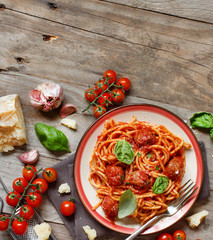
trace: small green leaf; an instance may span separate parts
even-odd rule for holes
[[[119,161],[120,161],[127,164],[131,164],[133,162],[135,155],[131,144],[124,139],[119,141],[118,141],[115,146],[115,150],[114,148],[115,155]]]
[[[139,158],[142,154],[138,152],[137,154]]]
[[[169,179],[168,178],[164,176],[161,176],[156,179],[154,184],[152,188],[153,193],[158,194],[162,194],[166,189],[169,182]]]
[[[157,165],[155,169],[158,170],[159,170],[159,165]]]
[[[213,140],[213,127],[210,131],[210,135],[212,142]]]
[[[118,218],[121,219],[134,213],[135,210],[137,206],[137,200],[133,192],[129,189],[123,193],[120,198],[119,205]]]
[[[149,158],[153,155],[150,153],[148,153],[147,156]]]
[[[42,123],[37,123],[34,125],[36,133],[42,145],[48,149],[54,151],[63,151],[65,150],[70,152],[70,150],[68,148],[69,143],[67,138],[64,133],[57,129],[51,126],[46,125]]]
[[[213,128],[213,117],[211,113],[205,112],[197,112],[199,113],[195,113],[190,119],[190,123],[193,128],[204,128],[206,129]]]

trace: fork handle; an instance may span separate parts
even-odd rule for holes
[[[158,221],[164,216],[162,215],[158,215],[156,216],[148,221],[148,222],[143,225],[139,228],[132,234],[127,238],[124,240],[132,240],[141,233],[146,230],[149,226]]]

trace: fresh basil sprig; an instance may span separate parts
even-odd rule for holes
[[[124,139],[119,141],[118,141],[115,146],[115,150],[114,148],[115,155],[119,161],[120,161],[127,164],[131,164],[133,162],[135,155],[131,144]]]
[[[211,113],[205,112],[197,112],[199,113],[195,113],[190,119],[190,123],[193,128],[196,128],[208,130],[210,131],[210,136],[213,142],[213,115]]]
[[[42,123],[37,123],[34,125],[36,133],[42,145],[48,149],[52,151],[66,151],[71,152],[68,148],[69,143],[67,138],[64,133],[54,127],[46,125]]]
[[[121,219],[134,213],[135,210],[137,206],[137,200],[133,192],[129,189],[126,191],[121,195],[119,203],[118,218]]]
[[[165,192],[166,189],[168,185],[169,181],[169,179],[168,178],[164,176],[161,176],[156,179],[154,184],[152,188],[153,193],[158,194],[163,194],[161,193]]]

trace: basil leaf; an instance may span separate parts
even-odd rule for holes
[[[213,127],[210,131],[210,135],[212,142],[213,140]]]
[[[119,204],[118,217],[120,219],[130,215],[133,214],[137,206],[137,200],[133,192],[129,189],[123,193],[120,198]]]
[[[166,189],[169,182],[169,179],[168,178],[164,176],[161,176],[156,179],[154,184],[152,188],[153,193],[160,194],[162,194]]]
[[[206,129],[213,128],[213,117],[211,113],[205,112],[197,112],[199,113],[195,113],[190,119],[190,123],[193,128],[204,128]]]
[[[37,123],[34,125],[36,133],[42,145],[48,149],[52,151],[63,151],[65,150],[71,152],[68,148],[69,143],[67,138],[64,133],[54,127],[46,125],[42,123]]]
[[[119,161],[120,161],[127,164],[131,164],[134,159],[135,155],[131,144],[124,139],[125,140],[121,140],[116,143],[114,151],[115,153],[115,155]]]

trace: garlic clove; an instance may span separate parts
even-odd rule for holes
[[[37,86],[37,88],[31,91],[29,95],[31,104],[37,109],[46,112],[50,111],[59,107],[64,98],[63,92],[63,88],[58,84],[53,83],[49,82],[45,82]]]
[[[76,112],[76,109],[74,105],[69,103],[68,103],[64,105],[63,105],[60,111],[60,117],[61,119],[64,118],[73,113]]]
[[[32,164],[36,162],[37,162],[38,158],[39,158],[39,154],[38,150],[34,148],[35,149],[30,150],[32,151],[26,152],[17,157],[21,160],[22,163],[27,164]]]

